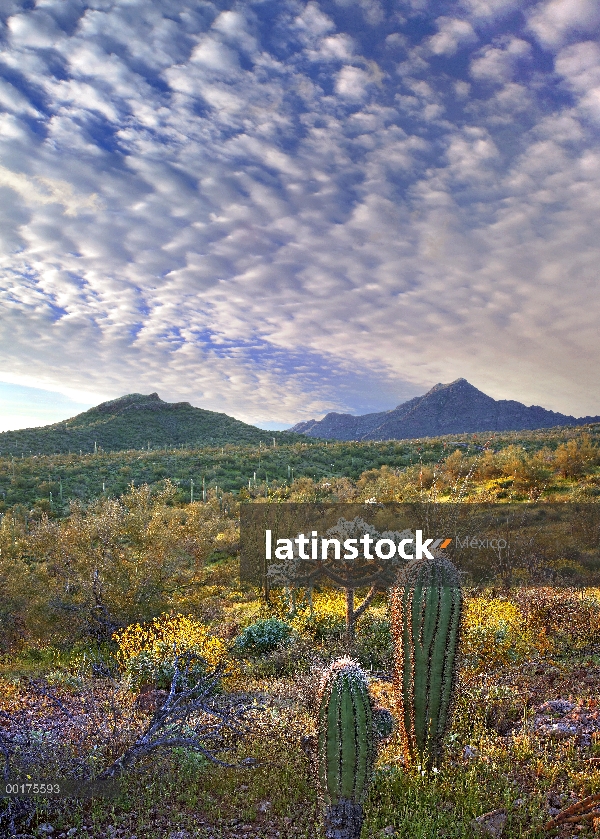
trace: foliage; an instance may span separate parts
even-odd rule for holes
[[[591,651],[594,610],[587,600],[598,602],[598,592],[522,589],[499,594],[491,592],[466,593],[466,615],[472,596],[493,604],[484,610],[480,623],[494,627],[501,603],[512,603],[516,610],[502,612],[506,621],[515,617],[515,634],[542,625],[551,646],[544,655],[534,649],[523,659],[491,666],[475,652],[480,670],[463,669],[447,746],[448,758],[436,773],[423,774],[418,764],[405,767],[399,736],[393,734],[378,758],[369,796],[364,805],[364,835],[378,839],[392,834],[403,839],[471,836],[474,818],[499,808],[509,815],[502,836],[513,839],[542,827],[555,810],[600,789],[598,732],[591,734],[591,743],[574,736],[556,739],[539,735],[533,727],[541,702],[571,696],[591,719],[596,714],[600,683],[600,659]],[[315,713],[308,701],[315,680],[312,671],[303,675],[292,646],[284,650],[291,666],[286,674],[258,680],[244,668],[243,695],[269,704],[268,713],[256,714],[256,733],[224,755],[233,764],[252,754],[257,764],[231,769],[198,760],[188,747],[152,751],[151,759],[134,764],[121,779],[119,797],[111,799],[52,801],[29,799],[29,812],[13,810],[19,833],[35,835],[43,822],[53,824],[55,836],[74,828],[94,839],[110,835],[165,836],[184,830],[203,839],[211,835],[238,836],[241,824],[252,825],[253,833],[308,839],[323,839],[308,755],[300,744],[315,735]],[[4,658],[2,667],[12,680],[0,679],[0,711],[3,730],[32,734],[29,747],[45,767],[67,774],[87,754],[101,754],[94,764],[96,772],[120,757],[139,740],[150,717],[135,710],[134,695],[120,690],[113,705],[111,680],[89,678],[84,670],[83,688],[56,681],[52,693],[70,716],[46,696],[34,704],[38,681],[33,679],[31,666],[54,671],[72,668],[65,656],[36,647]],[[198,570],[200,586],[223,604],[225,616],[203,621],[214,637],[221,637],[233,615],[238,628],[270,613],[255,590],[236,582],[236,560],[229,558]],[[337,643],[333,633],[318,641],[310,624],[310,605],[299,602],[296,617],[288,621],[301,635],[304,644],[328,662]],[[344,592],[323,589],[313,592],[314,618],[325,621],[344,616]],[[357,623],[357,648],[370,632],[368,625],[386,621],[386,607],[377,603]],[[378,703],[392,709],[390,683],[383,678],[370,681],[369,691]],[[40,753],[33,738],[43,731],[58,734],[67,763],[57,766],[58,744],[45,739]],[[273,592],[274,613],[284,620],[290,609],[283,592]],[[0,819],[14,805],[0,800]],[[21,661],[27,679],[17,680]]]
[[[239,673],[239,669],[231,660],[226,642],[214,636],[208,627],[190,616],[166,613],[144,625],[134,624],[113,636],[118,648],[117,657],[131,689],[135,692],[148,685],[163,689],[170,686],[175,670],[175,659],[182,656],[186,659],[185,677],[182,681],[182,687],[188,687],[219,666],[227,666],[230,678]]]
[[[393,650],[390,619],[366,614],[358,624],[356,654],[361,666],[369,670],[382,671],[391,671],[393,656]]]
[[[516,603],[496,597],[475,596],[466,600],[463,616],[460,649],[464,664],[472,673],[480,673],[503,666],[521,663],[526,660],[543,655],[550,647],[544,628],[538,621],[527,618]]]
[[[524,589],[517,591],[514,598],[532,629],[532,635],[539,638],[540,652],[549,649],[558,653],[566,649],[573,651],[593,650],[598,648],[600,635],[600,590],[553,589],[546,587],[533,589]]]
[[[390,560],[384,560],[378,556],[362,556],[356,551],[357,556],[353,559],[339,553],[325,558],[309,557],[303,554],[295,539],[290,554],[279,564],[271,564],[267,572],[272,584],[282,584],[286,586],[307,586],[311,590],[315,576],[331,581],[345,591],[345,624],[347,641],[350,647],[354,643],[356,622],[370,606],[377,594],[393,582],[397,567],[405,564],[406,560],[396,556]],[[325,531],[325,537],[336,540],[338,547],[349,538],[355,539],[355,544],[365,536],[373,541],[383,538],[397,544],[403,537],[413,535],[409,532],[386,531],[380,533],[359,515],[350,520],[340,516],[336,523]],[[355,595],[357,588],[371,586],[360,605],[355,607]],[[295,609],[295,604],[292,600],[292,613]]]
[[[292,627],[300,633],[305,634],[315,641],[331,640],[341,637],[345,630],[345,598],[343,592],[336,589],[318,588],[311,591],[301,589],[297,591],[290,592],[288,597],[281,595],[274,597],[274,604],[281,616],[285,616]],[[291,601],[292,595],[294,599],[293,608]]]
[[[292,632],[292,626],[277,618],[273,617],[259,620],[248,626],[236,637],[233,648],[238,655],[260,656],[270,652],[285,644],[289,639]]]
[[[168,609],[191,603],[203,563],[215,548],[233,545],[238,536],[235,521],[222,515],[216,502],[190,504],[184,510],[170,504],[176,488],[169,484],[154,496],[147,486],[131,489],[120,500],[102,499],[87,508],[74,503],[69,519],[54,521],[45,516],[31,527],[29,533],[22,533],[12,549],[11,561],[26,566],[26,578],[30,587],[28,608],[21,616],[22,628],[29,636],[64,642],[92,636],[100,641],[108,640],[114,632],[136,621],[149,619]]]
[[[380,501],[410,501],[428,497],[442,497],[460,486],[462,495],[486,490],[491,500],[539,492],[546,498],[573,489],[573,481],[579,481],[592,497],[599,494],[598,479],[600,423],[586,428],[563,428],[511,433],[481,433],[410,441],[360,442],[325,442],[311,438],[297,437],[297,443],[279,436],[285,432],[260,432],[257,438],[234,442],[207,440],[199,445],[195,437],[187,437],[184,445],[156,446],[148,427],[142,430],[143,442],[135,449],[94,452],[92,438],[80,456],[78,446],[72,446],[70,454],[54,454],[58,447],[29,445],[14,449],[0,441],[0,510],[25,505],[28,518],[39,518],[44,511],[50,518],[68,515],[70,500],[88,503],[98,497],[117,497],[126,493],[132,482],[159,490],[168,479],[177,487],[172,503],[179,505],[194,500],[217,498],[222,508],[234,508],[233,492],[242,501],[363,501],[374,498]],[[274,436],[277,445],[268,445]]]

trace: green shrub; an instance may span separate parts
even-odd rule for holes
[[[158,689],[169,689],[172,681],[175,669],[175,656],[172,650],[165,644],[162,651],[163,655],[156,655],[157,649],[150,651],[145,649],[128,660],[124,671],[124,675],[131,690],[136,692],[145,686],[151,686]],[[191,651],[186,651],[181,657],[179,664],[181,678],[178,686],[181,689],[190,687],[204,677],[207,673],[207,663],[205,659]]]
[[[367,670],[386,671],[391,668],[393,660],[393,647],[389,620],[366,615],[360,622],[357,629],[357,655],[360,665]]]
[[[236,638],[233,645],[233,649],[238,655],[251,657],[264,655],[287,643],[292,632],[292,627],[287,623],[277,618],[268,618],[259,620],[245,628]]]

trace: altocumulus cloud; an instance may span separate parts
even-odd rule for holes
[[[195,0],[38,0],[36,4],[5,0],[0,11],[0,208],[1,380],[58,391],[114,397],[135,390],[183,400],[260,424],[294,422],[332,410],[382,410],[436,383],[464,376],[491,394],[578,414],[597,413],[600,231],[600,62],[598,5],[590,0],[550,0],[515,3],[497,0],[389,0],[258,0],[207,2]]]

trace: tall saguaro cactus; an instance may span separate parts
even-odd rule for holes
[[[366,676],[358,664],[349,658],[342,658],[335,662],[325,671],[320,688],[318,717],[317,772],[320,790],[326,806],[325,817],[325,834],[328,839],[359,839],[364,816],[362,806],[371,779],[376,752],[376,733],[371,702],[367,687]]]
[[[457,670],[457,655],[463,598],[458,571],[448,558],[437,556],[432,559],[417,560],[410,563],[402,570],[391,593],[391,626],[394,645],[394,690],[401,734],[407,759],[416,759],[428,769],[439,763],[442,755],[443,738],[449,724]]]

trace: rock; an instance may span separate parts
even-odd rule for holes
[[[488,837],[493,837],[493,839],[498,839],[501,835],[507,820],[507,814],[505,809],[501,808],[489,812],[478,817],[471,822],[472,826],[482,834]]]
[[[567,739],[577,733],[577,726],[564,723],[557,723],[550,726],[547,733],[553,740],[560,740]]]
[[[575,708],[575,703],[567,700],[558,699],[560,700],[550,700],[544,703],[538,708],[538,712],[547,714],[548,713],[563,715],[571,711]]]
[[[42,823],[44,824],[39,825],[37,830],[39,834],[44,835],[50,835],[54,832],[54,828],[51,824],[47,823]]]
[[[462,755],[464,759],[471,759],[477,755],[477,750],[469,745],[465,745]]]
[[[72,827],[66,832],[67,837],[71,837],[75,835],[77,832],[77,827]]]
[[[316,747],[317,742],[315,736],[307,735],[302,735],[300,738],[300,745],[302,749],[308,757],[312,756]]]
[[[186,830],[177,830],[179,831],[174,831],[168,834],[168,839],[190,839],[190,833]]]

